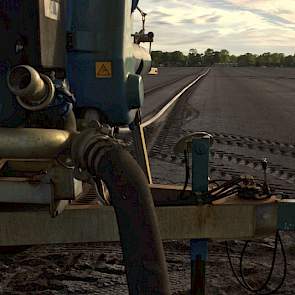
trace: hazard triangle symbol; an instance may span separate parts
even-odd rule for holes
[[[112,77],[112,66],[110,62],[97,62],[96,65],[96,77],[99,78],[107,78]]]
[[[108,70],[104,64],[103,64],[99,70],[98,73],[99,76],[109,76],[110,74],[109,70]]]

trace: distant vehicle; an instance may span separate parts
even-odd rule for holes
[[[152,67],[149,73],[147,74],[152,75],[158,75],[158,68]]]

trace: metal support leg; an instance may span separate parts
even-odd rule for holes
[[[136,154],[135,155],[137,161],[140,166],[145,174],[147,178],[149,183],[152,184],[152,180],[149,162],[144,133],[143,126],[142,128],[140,120],[140,116],[141,115],[137,114],[134,122],[131,126],[132,134],[133,137]]]
[[[192,144],[192,188],[193,192],[199,193],[208,192],[208,176],[209,154],[209,144],[210,146],[209,138],[201,138],[199,139],[193,139]],[[205,295],[205,275],[206,263],[208,255],[208,239],[195,239],[190,241],[191,251],[191,295]]]
[[[203,193],[208,191],[208,176],[209,154],[209,147],[210,143],[208,138],[201,138],[199,139],[193,139],[192,142],[192,188],[193,192],[199,193]]]
[[[191,251],[191,294],[194,295],[204,295],[205,293],[205,273],[206,263],[208,255],[208,243],[207,239],[196,239],[190,241]]]

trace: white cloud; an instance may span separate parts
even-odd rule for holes
[[[267,51],[273,51],[291,54],[295,53],[295,0],[289,0],[280,1],[274,0],[193,0],[184,3],[180,0],[141,0],[138,5],[148,13],[147,20],[147,30],[155,31],[155,40],[154,49],[167,51],[178,50],[186,52],[191,48],[197,48],[200,52],[209,47],[216,49],[228,48],[232,53],[238,54],[246,52],[261,53]],[[140,28],[140,15],[136,16],[135,28]]]

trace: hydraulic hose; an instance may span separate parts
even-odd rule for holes
[[[106,184],[110,194],[111,204],[114,208],[117,220],[123,253],[123,257],[126,271],[129,290],[129,294],[134,295],[167,295],[171,294],[169,288],[167,268],[155,210],[151,193],[146,177],[137,163],[131,155],[121,146],[106,137],[89,136],[86,132],[75,139],[72,148],[72,154],[77,164],[93,176],[99,177]]]
[[[119,147],[115,147],[107,153],[106,153],[96,171],[97,175],[106,183],[110,193],[112,205],[114,206],[118,224],[126,269],[129,289],[130,294],[135,295],[170,294],[168,284],[168,279],[166,263],[164,257],[164,252],[159,230],[152,197],[146,177],[136,162],[127,151]]]

